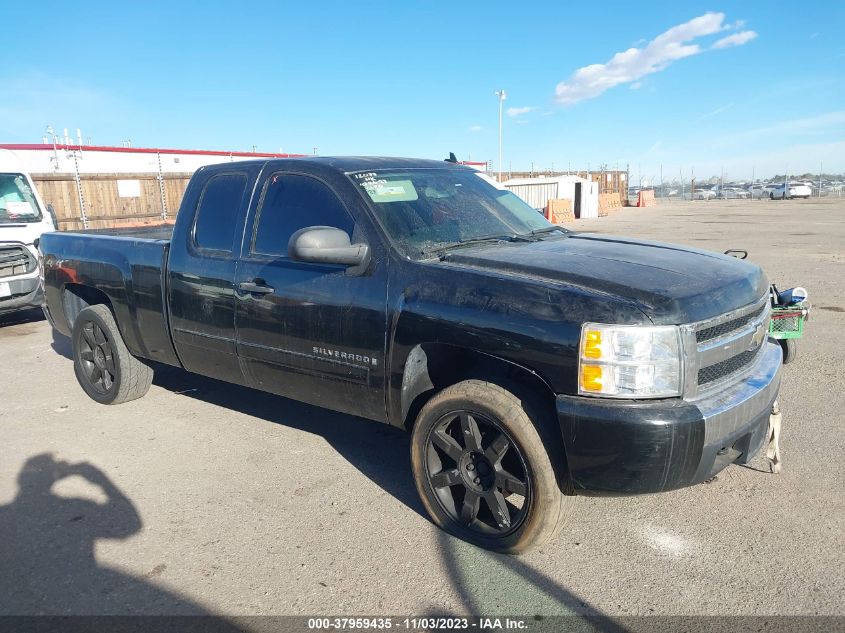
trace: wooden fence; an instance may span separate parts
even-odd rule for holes
[[[158,173],[128,174],[80,174],[78,183],[74,174],[56,174],[49,173],[31,175],[45,204],[52,204],[56,213],[60,230],[77,230],[85,228],[106,228],[144,224],[156,224],[173,222],[190,178],[191,173],[179,173],[163,174],[160,181]]]

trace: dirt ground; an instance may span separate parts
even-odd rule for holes
[[[607,218],[576,222],[574,229],[676,242],[714,250],[744,248],[780,286],[805,285],[814,307],[796,362],[786,366],[780,400],[784,411],[782,474],[773,476],[759,456],[749,467],[731,466],[711,483],[659,495],[610,499],[580,498],[575,520],[557,541],[521,558],[494,555],[446,536],[427,520],[410,477],[407,436],[391,428],[173,370],[160,371],[148,396],[114,408],[97,405],[75,383],[67,339],[55,335],[38,313],[3,317],[0,323],[0,559],[0,614],[201,613],[225,615],[294,614],[601,614],[845,615],[845,486],[843,412],[845,384],[845,200],[677,202],[646,209],[624,209]]]

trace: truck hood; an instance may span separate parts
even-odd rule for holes
[[[521,276],[539,282],[562,283],[620,297],[632,302],[654,322],[660,324],[676,324],[696,322],[745,306],[758,300],[767,292],[769,283],[759,266],[718,253],[663,243],[584,233],[562,238],[526,243],[509,243],[451,251],[444,260],[451,265]]]
[[[0,223],[0,243],[5,242],[17,242],[27,244],[31,244],[46,231],[53,231],[52,227],[43,222],[34,222],[32,223]]]

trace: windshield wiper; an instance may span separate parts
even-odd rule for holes
[[[519,235],[524,236],[536,236],[548,233],[559,232],[565,235],[569,233],[567,230],[557,226],[551,226],[532,230],[532,231]]]
[[[423,254],[435,253],[445,254],[446,251],[482,244],[491,244],[507,242],[526,242],[531,240],[523,235],[510,234],[512,235],[485,236],[467,239],[422,250]]]

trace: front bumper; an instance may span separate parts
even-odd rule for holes
[[[747,375],[739,382],[714,395],[695,401],[685,401],[680,399],[623,401],[561,395],[557,397],[557,414],[563,437],[569,471],[575,490],[589,494],[632,494],[665,491],[698,483],[711,477],[731,463],[747,463],[759,450],[765,439],[771,407],[779,392],[781,373],[781,348],[776,342],[768,341],[765,349]]]
[[[5,314],[31,308],[43,306],[44,300],[44,295],[43,288],[38,275],[28,277],[15,279],[4,279],[0,278],[0,282],[5,282],[9,284],[11,295],[7,297],[0,297],[0,314]]]

